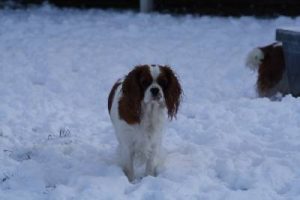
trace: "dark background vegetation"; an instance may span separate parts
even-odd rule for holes
[[[188,13],[192,14],[207,15],[232,16],[242,16],[246,15],[263,16],[277,16],[279,15],[296,16],[300,15],[300,0],[154,0],[155,7],[154,11],[158,12],[167,13],[183,14]],[[97,8],[106,9],[110,8],[115,9],[129,9],[137,11],[139,10],[139,0],[51,0],[47,1],[41,0],[0,0],[0,7],[23,8],[34,5],[38,5],[47,2],[58,7],[71,7],[87,9],[88,8]]]

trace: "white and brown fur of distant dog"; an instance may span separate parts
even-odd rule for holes
[[[273,43],[269,45],[261,47],[257,47],[250,52],[247,57],[246,64],[250,69],[258,71],[258,75],[256,85],[257,92],[260,97],[272,97],[278,93],[285,95],[290,93],[287,77],[286,69],[285,65],[285,61],[282,44],[277,42],[278,43]]]

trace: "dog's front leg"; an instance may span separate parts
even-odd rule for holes
[[[132,152],[128,151],[127,152],[126,150],[122,152],[123,166],[123,170],[129,181],[132,182],[134,179],[135,178],[134,173],[133,158],[134,156]]]
[[[157,174],[157,158],[158,152],[157,148],[154,147],[150,153],[149,152],[149,157],[147,158],[146,165],[145,175],[148,176],[148,175],[152,176],[156,176]]]

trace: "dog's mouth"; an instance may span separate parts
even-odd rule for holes
[[[162,107],[166,106],[165,105],[165,102],[163,97],[161,96],[159,97],[153,97],[150,102],[152,104],[156,104]]]
[[[163,95],[159,94],[155,96],[152,96],[152,101],[161,101],[162,100],[162,96]]]
[[[150,98],[146,98],[144,99],[144,103],[149,104],[153,104],[151,103],[156,104],[163,105],[165,104],[165,100],[162,94],[160,93],[159,93],[155,95],[151,95]]]
[[[164,99],[161,93],[159,93],[156,95],[151,97],[151,101],[154,102],[164,102]]]

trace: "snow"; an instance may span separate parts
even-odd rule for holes
[[[296,33],[300,32],[300,27],[296,27],[295,25],[295,27],[291,26],[285,26],[281,27],[278,27],[278,29],[286,31],[295,32]]]
[[[278,101],[271,101],[266,98],[257,98],[254,87],[256,74],[245,67],[245,59],[248,52],[254,47],[268,44],[274,41],[276,27],[286,26],[300,26],[300,18],[281,17],[274,19],[257,19],[250,17],[233,18],[180,16],[176,17],[168,15],[91,10],[87,11],[54,9],[48,6],[23,10],[1,10],[0,16],[0,199],[10,200],[23,199],[39,200],[44,199],[64,200],[79,199],[173,199],[288,200],[300,199],[300,100],[289,95]],[[114,82],[125,74],[136,64],[170,64],[180,77],[184,93],[183,103],[176,120],[169,123],[163,142],[166,151],[164,163],[159,170],[158,177],[147,177],[130,184],[118,164],[116,157],[117,143],[107,110],[107,96]]]

